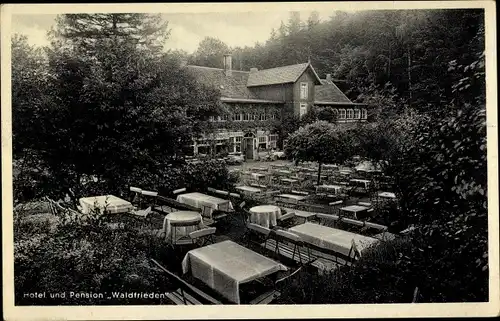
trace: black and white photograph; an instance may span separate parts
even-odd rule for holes
[[[174,313],[177,319],[191,318],[196,309],[217,304],[200,318],[226,318],[222,312],[231,307],[235,317],[242,305],[250,307],[247,317],[291,317],[304,316],[375,316],[373,310],[388,311],[385,316],[438,315],[499,316],[497,119],[495,5],[493,1],[430,1],[437,5],[397,2],[323,2],[195,4],[29,5],[2,5],[2,206],[4,254],[4,305],[9,305],[9,320],[36,319],[22,309],[49,308],[53,317],[69,319],[105,317],[92,308],[134,307],[134,312],[107,311],[107,318],[141,318],[141,312],[173,319],[174,306],[197,305]],[[83,309],[82,316],[72,315],[70,307]],[[320,312],[323,304],[332,312]]]

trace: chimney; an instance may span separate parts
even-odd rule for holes
[[[256,68],[250,68],[250,72],[253,73],[253,72],[257,72],[259,70]]]
[[[231,76],[232,74],[232,58],[231,54],[225,54],[224,57],[224,71],[226,76]]]
[[[328,82],[332,82],[332,79],[331,74],[326,74],[326,79]]]

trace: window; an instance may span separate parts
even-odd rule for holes
[[[241,143],[242,139],[242,136],[237,136],[236,138],[235,136],[235,140],[237,143]]]
[[[354,112],[354,117],[355,119],[359,119],[361,118],[360,115],[360,111],[359,109],[355,109]]]
[[[243,114],[243,120],[245,121],[249,121],[251,118],[251,114],[250,114],[246,113],[248,114]]]
[[[234,121],[240,121],[242,120],[241,115],[242,114],[237,113],[235,114],[234,115]]]
[[[301,117],[307,113],[307,104],[305,103],[301,103],[300,105],[299,116]]]
[[[348,109],[347,112],[347,119],[352,119],[353,117],[353,109]]]
[[[266,138],[268,137],[264,136],[260,136],[262,137],[258,137],[259,144],[260,143],[265,143],[266,142]]]
[[[274,142],[277,141],[278,135],[269,135],[269,140],[270,142]]]
[[[216,119],[216,121],[220,122],[221,120],[222,122],[222,117],[221,116],[217,116]]]
[[[259,119],[262,121],[266,120],[266,114],[264,113],[260,113],[259,115]]]
[[[214,118],[215,120],[214,116],[209,116],[209,120],[210,122],[214,122]]]
[[[343,109],[338,110],[340,111],[340,115],[339,119],[345,119],[346,117],[346,111],[347,110]]]
[[[221,120],[224,121],[228,121],[229,117],[229,115],[227,114],[225,114],[221,116]]]
[[[253,116],[253,120],[259,120],[259,114],[258,113],[254,113]]]
[[[275,115],[274,113],[270,115],[270,119],[274,120],[275,118],[276,120],[276,113]]]
[[[308,83],[304,82],[301,82],[300,85],[300,99],[307,99],[308,97]]]
[[[367,111],[366,109],[362,109],[361,112],[361,118],[363,119],[367,119]]]

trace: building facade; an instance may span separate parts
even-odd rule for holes
[[[209,120],[216,129],[212,134],[204,135],[190,146],[194,154],[208,154],[211,148],[215,148],[215,153],[224,150],[231,152],[242,152],[247,159],[258,159],[259,152],[263,152],[277,147],[278,136],[273,130],[287,114],[302,117],[314,106],[329,106],[338,114],[337,121],[341,123],[367,121],[367,110],[365,105],[353,103],[333,82],[330,75],[326,75],[325,80],[320,78],[310,63],[305,63],[261,70],[252,67],[249,71],[232,70],[232,64],[231,55],[224,55],[224,69],[189,65],[185,67],[202,84],[216,87],[221,92],[221,102],[227,112],[219,116],[212,116]]]

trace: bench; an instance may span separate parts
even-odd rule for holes
[[[177,305],[202,305],[202,303],[189,294],[185,292],[180,288],[179,288],[175,291],[166,293],[167,298],[168,298],[174,303]]]
[[[262,294],[256,298],[252,300],[249,304],[252,305],[266,305],[270,303],[275,299],[279,297],[282,294],[278,291],[273,289],[274,290],[269,290],[269,291]]]
[[[190,205],[179,202],[177,200],[163,196],[159,195],[157,197],[157,202],[161,205],[166,205],[179,210],[183,210],[201,212],[201,209],[195,207]]]
[[[273,252],[277,253],[282,256],[286,258],[294,261],[297,263],[305,263],[309,262],[313,260],[313,256],[310,257],[305,251],[301,251],[299,247],[296,249],[294,245],[289,244],[281,242],[277,242],[277,241],[273,239],[269,239],[268,241],[261,244],[260,245],[266,249]],[[276,250],[276,246],[279,248]]]
[[[167,293],[167,297],[174,303],[177,305],[195,305],[205,304],[201,302],[202,300],[210,304],[222,305],[222,303],[194,286],[190,284],[178,276],[168,270],[156,261],[157,260],[152,259],[150,260],[162,271],[168,274],[172,281],[178,286],[177,290]],[[198,299],[194,297],[195,295]]]
[[[312,262],[311,265],[312,266],[322,273],[327,272],[331,272],[336,270],[342,266],[342,265],[338,263],[325,258],[318,258]]]

